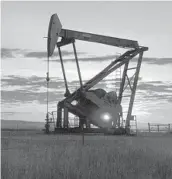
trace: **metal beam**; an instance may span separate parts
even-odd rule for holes
[[[60,47],[73,43],[74,41],[74,39],[70,39],[62,38],[61,41],[56,43],[57,48],[58,47]]]
[[[99,78],[95,79],[91,84],[87,84],[86,88],[84,84],[83,88],[86,90],[87,90],[93,87],[94,86],[104,78],[117,69],[123,65],[128,61],[138,54],[140,52],[136,51],[134,53],[124,59],[119,63],[117,64],[109,70],[107,71],[106,71],[99,76]]]
[[[66,87],[66,91],[64,95],[66,97],[70,95],[69,89],[68,88],[67,81],[65,73],[65,69],[64,68],[62,56],[60,47],[58,47],[58,50],[61,64],[63,74],[65,86]]]
[[[82,86],[82,81],[80,69],[78,60],[77,55],[75,44],[75,42],[74,40],[72,44],[73,44],[74,53],[77,67],[78,74],[80,83],[81,88]]]
[[[121,104],[123,91],[124,91],[124,87],[126,78],[127,71],[129,63],[129,62],[128,60],[125,64],[123,72],[122,81],[120,87],[118,99],[119,104]]]
[[[141,51],[145,49],[139,49],[137,50],[129,51],[122,55],[116,60],[114,61],[107,67],[103,70],[97,75],[90,80],[86,83],[83,86],[83,90],[87,91],[88,90],[91,88],[104,78],[114,71],[118,68],[125,64],[127,62],[135,56]],[[68,97],[61,102],[63,102],[67,100],[68,102],[72,102],[76,97],[77,93],[82,89],[80,87],[78,90],[74,92]],[[118,64],[116,63],[119,62]]]
[[[84,86],[85,86],[90,83],[94,81],[95,79],[100,78],[98,77],[106,72],[116,64],[121,61],[125,59],[127,55],[134,53],[136,50],[131,50],[133,51],[128,51],[126,52],[115,60],[113,61],[105,68],[91,79],[84,84]]]
[[[60,103],[58,103],[57,106],[57,117],[56,126],[57,128],[61,128],[62,126],[62,109],[60,105]]]
[[[124,48],[133,48],[131,49],[139,48],[138,42],[136,41],[125,39],[118,38],[106,36],[100,35],[89,33],[76,31],[65,29],[61,29],[61,31],[59,35],[59,37],[61,37],[69,39],[73,38],[79,40],[91,42],[101,43],[102,44],[114,46]]]
[[[123,93],[125,91],[129,84],[128,82],[124,88],[123,89]],[[135,75],[135,72],[132,77],[130,77],[129,81],[130,79],[130,83],[133,79]],[[131,86],[130,89],[131,91]]]
[[[64,128],[68,128],[68,108],[66,107],[64,107],[64,117],[63,126]]]
[[[130,99],[128,112],[126,122],[126,127],[129,131],[130,124],[130,120],[132,112],[134,102],[136,90],[138,81],[139,74],[141,66],[142,59],[143,53],[143,52],[142,50],[139,54],[139,56],[137,66],[134,80],[132,90],[131,97]]]
[[[64,108],[68,108],[68,112],[69,112],[80,117],[84,117],[88,115],[81,109],[83,107],[81,106],[75,106],[68,102],[64,102]]]
[[[128,82],[129,85],[132,92],[132,87],[130,81],[130,80],[127,74],[126,75]]]
[[[137,68],[135,67],[131,68],[126,69],[128,70],[132,70]]]

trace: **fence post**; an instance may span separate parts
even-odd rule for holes
[[[138,135],[138,131],[137,124],[136,114],[135,116],[135,121],[136,131],[136,135]]]
[[[150,127],[150,123],[148,123],[148,128],[149,132],[151,132]]]
[[[17,122],[17,133],[19,129],[19,124]]]
[[[84,145],[84,125],[82,123],[82,145]]]
[[[168,124],[168,131],[170,134],[170,124]]]
[[[157,125],[158,133],[159,131],[159,125]]]

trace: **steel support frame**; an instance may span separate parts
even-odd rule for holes
[[[64,118],[68,118],[68,111],[66,106],[65,103],[68,102],[68,104],[77,99],[77,93],[82,91],[82,90],[86,91],[93,87],[94,86],[100,81],[114,71],[120,67],[124,65],[124,69],[118,98],[120,104],[121,102],[123,97],[123,93],[127,86],[129,85],[131,90],[131,94],[130,98],[129,107],[127,112],[126,125],[125,127],[129,130],[130,126],[130,120],[132,112],[135,95],[137,84],[140,69],[142,60],[143,52],[147,50],[147,48],[140,48],[125,52],[124,54],[117,58],[117,60],[113,62],[98,74],[83,85],[82,82],[81,74],[78,61],[75,44],[75,40],[71,39],[67,40],[63,39],[63,42],[60,42],[57,46],[59,50],[59,54],[61,62],[62,68],[62,69],[64,69],[60,47],[71,43],[73,44],[74,53],[77,67],[78,75],[80,83],[80,87],[78,90],[71,94],[67,96],[66,97],[65,99],[61,101],[61,105],[63,106],[64,110]],[[134,80],[133,87],[131,86],[130,81],[131,81],[128,77],[127,73],[128,67],[130,60],[136,56],[139,54],[139,57],[136,70],[134,77]],[[65,121],[68,119],[64,119],[64,123],[64,127],[68,127],[67,121],[66,123]],[[128,80],[128,84],[124,87],[126,79]],[[66,89],[68,89],[67,82],[66,80]],[[63,70],[64,75],[64,80],[65,78],[65,71]],[[62,127],[58,123],[57,127]],[[60,114],[57,118],[57,121],[59,121],[58,117],[60,117]],[[90,126],[89,124],[88,127]]]
[[[136,92],[137,85],[139,76],[139,74],[141,66],[143,54],[143,52],[140,52],[139,54],[138,63],[137,61],[137,66],[136,70],[133,84],[132,91],[130,99],[128,112],[126,120],[126,128],[128,131],[129,134],[130,132],[130,120],[132,113],[133,106]]]
[[[131,58],[132,58],[138,54],[139,52],[136,51],[136,52],[131,53],[130,57],[129,55],[129,59],[120,62],[114,66],[111,65],[109,71],[106,67],[106,70],[98,74],[100,74],[98,77],[98,75],[89,81],[91,81],[91,83],[87,82],[88,86],[87,85],[83,85],[84,90],[85,89],[89,89],[91,87],[89,86],[94,86],[93,84],[98,81],[99,81],[108,75],[121,66],[124,65],[124,69],[123,76],[120,88],[119,98],[119,102],[120,104],[123,96],[123,93],[126,87],[124,87],[126,79],[128,80],[128,84],[130,85],[130,89],[132,90],[132,95],[136,94],[135,93],[135,91],[131,89],[136,89],[134,88],[136,87],[132,88],[130,82],[130,81],[127,74],[128,66]],[[131,114],[132,108],[131,103],[130,106],[131,108],[128,109],[131,110],[127,112],[130,114]],[[74,96],[71,101],[76,99]],[[137,78],[134,78],[134,81],[137,81]],[[72,96],[69,96],[69,100],[70,98]],[[133,75],[132,79],[134,77]],[[132,96],[131,100],[133,98]],[[129,103],[133,102],[130,100],[131,102]],[[138,65],[139,67],[139,62]],[[136,74],[135,77],[137,76]],[[134,98],[133,100],[134,103]],[[137,68],[138,70],[138,67]],[[122,120],[123,122],[123,119]]]
[[[57,45],[58,50],[61,64],[63,74],[65,85],[66,91],[64,95],[67,99],[68,96],[70,96],[70,91],[69,91],[67,82],[66,75],[63,62],[61,50],[61,47],[72,43],[73,47],[74,53],[77,69],[80,85],[81,89],[82,87],[82,79],[79,64],[76,50],[75,41],[74,39],[68,39],[62,38],[61,42],[58,42]],[[69,126],[69,119],[68,121],[69,116],[69,112],[67,103],[63,103],[59,102],[57,105],[57,113],[56,128],[62,128],[62,108],[64,111],[63,110],[64,115],[63,117],[64,119],[63,124],[63,128],[68,128]],[[89,123],[88,126],[89,128]]]
[[[87,91],[91,88],[93,87],[103,79],[120,67],[125,64],[134,57],[141,51],[143,50],[141,49],[136,49],[138,50],[134,50],[128,51],[122,55],[117,59],[114,61],[98,74],[88,81],[83,85],[82,89],[80,88],[74,92],[68,97],[61,102],[69,101],[67,102],[72,102],[73,100],[77,100],[78,94],[79,93],[82,91],[80,90]]]
[[[76,62],[78,75],[80,84],[81,89],[82,87],[82,79],[79,65],[77,54],[75,45],[75,41],[73,41],[72,44],[73,44],[73,48]]]
[[[69,121],[69,117],[68,108],[66,107],[64,107],[64,117],[63,124],[63,128],[68,128]]]
[[[64,95],[66,97],[68,97],[70,94],[68,87],[66,76],[66,75],[63,62],[61,51],[60,47],[58,47],[58,50],[61,64],[63,76],[64,78],[64,80],[66,91]]]
[[[60,101],[57,105],[57,115],[56,124],[56,128],[62,128],[62,108],[60,104]]]
[[[129,64],[129,60],[124,66],[124,68],[122,77],[122,81],[120,86],[120,90],[118,98],[118,101],[121,105],[122,99],[122,98],[126,97],[130,97],[128,110],[127,111],[127,116],[125,120],[126,122],[125,127],[127,131],[127,133],[130,133],[130,121],[132,117],[132,113],[133,107],[136,91],[139,75],[140,70],[142,61],[143,53],[143,51],[142,50],[139,54],[138,61],[137,59],[137,64],[136,68],[132,68],[128,68]],[[125,91],[128,86],[130,87],[131,95],[129,96],[123,96],[124,91]],[[129,70],[133,70],[135,69],[135,72],[133,76],[132,76],[130,80],[127,73],[128,71]],[[133,81],[133,85],[131,85],[131,81]],[[125,83],[127,83],[126,85],[125,87]]]

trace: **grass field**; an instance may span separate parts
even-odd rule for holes
[[[32,132],[24,131],[17,131],[19,132],[11,131],[3,131],[1,134],[1,143],[2,147],[1,158],[1,171],[2,179],[98,179],[110,179],[114,178],[121,179],[172,179],[172,135],[156,136],[143,137],[143,136],[134,137],[120,136],[85,136],[85,142],[83,147],[82,142],[82,137],[78,135],[45,135],[40,132],[30,131]]]

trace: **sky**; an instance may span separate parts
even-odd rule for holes
[[[50,16],[55,13],[57,13],[61,21],[63,28],[95,33],[122,38],[127,38],[138,41],[140,45],[149,47],[149,51],[145,55],[148,57],[171,57],[172,53],[171,49],[172,45],[172,35],[171,37],[172,27],[171,21],[172,13],[171,9],[172,7],[172,2],[112,2],[79,2],[74,2],[2,2],[2,30],[2,46],[9,48],[19,48],[35,50],[46,50],[46,41],[43,37],[47,36],[47,32]],[[81,43],[78,48],[78,50],[90,52],[98,54],[103,53],[112,53],[113,48],[109,48],[103,45],[99,46],[96,44],[89,44],[85,50],[85,43]]]
[[[1,8],[1,77],[2,119],[9,120],[44,121],[46,110],[46,83],[45,79],[47,67],[46,60],[46,39],[44,39],[47,35],[49,21],[52,14],[57,13],[61,21],[63,28],[86,32],[112,36],[120,38],[126,38],[138,41],[139,45],[149,47],[149,51],[145,52],[141,69],[133,112],[140,123],[145,123],[149,122],[156,123],[172,123],[172,111],[172,77],[171,73],[172,67],[172,35],[171,37],[172,27],[171,21],[172,13],[172,2],[2,2]],[[114,59],[116,54],[124,51],[123,49],[92,43],[76,41],[76,46],[83,80],[88,80],[99,72]],[[62,73],[60,66],[58,54],[56,48],[54,56],[50,60],[50,110],[55,110],[57,102],[62,99],[65,90]],[[72,46],[69,45],[62,48],[66,72],[70,90],[73,91],[79,87],[78,78],[76,71],[76,65],[74,62],[74,55],[72,50]],[[114,73],[96,86],[112,92],[115,88],[115,73]],[[133,68],[136,64],[136,59],[130,63]],[[123,105],[125,109],[128,100],[124,100]]]

